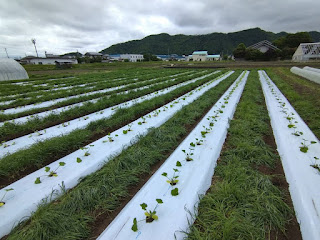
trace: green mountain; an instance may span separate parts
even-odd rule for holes
[[[243,43],[247,46],[249,46],[260,41],[265,40],[273,41],[280,37],[287,35],[287,32],[274,33],[265,31],[259,28],[250,29],[231,33],[214,33],[203,35],[183,35],[181,34],[172,36],[168,34],[164,33],[148,36],[140,40],[135,40],[113,45],[101,51],[101,53],[115,54],[128,53],[133,53],[172,54],[190,54],[196,50],[207,50],[211,54],[218,54],[223,52],[223,54],[230,54],[239,43]],[[313,31],[314,32],[309,32],[314,41],[320,41],[320,33]]]

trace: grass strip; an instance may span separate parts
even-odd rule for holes
[[[271,79],[277,86],[281,92],[285,95],[288,100],[295,109],[306,123],[319,140],[320,138],[320,113],[319,115],[320,107],[320,85],[293,74],[287,69],[282,68],[280,69],[269,69],[266,71],[268,75]]]
[[[229,129],[228,136],[216,168],[212,186],[201,200],[199,204],[198,215],[195,222],[190,228],[188,239],[261,239],[261,240],[270,239],[270,233],[279,231],[284,233],[286,224],[294,217],[290,208],[285,202],[285,193],[273,184],[272,177],[262,173],[261,169],[270,169],[274,168],[279,160],[274,148],[267,144],[265,140],[267,136],[272,137],[272,131],[269,124],[268,112],[265,105],[262,90],[258,78],[257,71],[251,71],[241,99],[239,103]]]
[[[134,69],[136,70],[130,70],[126,71],[120,70],[112,72],[96,73],[89,73],[81,74],[76,77],[70,78],[61,78],[53,80],[49,79],[37,80],[33,81],[32,79],[25,81],[19,81],[28,85],[11,84],[7,84],[11,81],[7,81],[6,84],[0,84],[1,89],[7,90],[5,92],[1,93],[0,96],[5,95],[16,93],[27,93],[31,90],[32,91],[37,89],[42,90],[48,89],[49,86],[65,84],[68,86],[81,84],[86,83],[91,83],[97,81],[101,81],[108,80],[112,81],[121,78],[125,79],[129,77],[127,76],[133,77],[137,77],[146,76],[156,72],[151,70],[147,71],[139,69],[140,70]],[[45,83],[49,85],[47,86],[35,86]],[[33,87],[29,90],[28,87]],[[52,75],[49,77],[51,78],[54,76]]]
[[[52,110],[61,107],[67,106],[73,104],[78,103],[97,98],[100,98],[108,96],[125,91],[131,90],[137,88],[150,85],[152,84],[159,83],[169,80],[173,78],[172,75],[170,76],[162,77],[161,79],[157,78],[158,79],[150,79],[140,82],[135,82],[129,83],[130,85],[125,87],[108,92],[92,94],[87,96],[81,96],[74,98],[58,102],[48,107],[36,108],[21,112],[12,114],[0,114],[0,121],[3,121],[2,122],[33,114],[38,113],[49,110]],[[179,79],[179,76],[177,76],[176,79]]]
[[[115,87],[119,86],[147,80],[151,80],[155,78],[164,77],[169,77],[172,75],[172,71],[169,71],[164,74],[161,72],[146,76],[140,76],[136,81],[134,76],[128,77],[129,79],[122,80],[118,81],[100,81],[95,84],[93,88],[83,88],[85,87],[80,88],[66,89],[58,91],[54,91],[49,94],[45,94],[39,97],[39,93],[35,93],[33,98],[25,99],[27,96],[27,94],[23,94],[21,98],[21,96],[15,101],[9,104],[0,107],[0,109],[5,109],[32,104],[39,103],[45,101],[53,100],[55,99],[83,94],[89,92],[101,90],[108,88]],[[24,86],[31,89],[27,91],[35,91],[34,87],[30,86]],[[40,87],[44,90],[48,90],[48,87]]]
[[[44,118],[35,118],[29,121],[24,124],[15,124],[10,122],[6,122],[0,129],[0,137],[2,141],[6,141],[22,136],[53,126],[90,114],[121,103],[146,95],[150,93],[158,91],[163,89],[195,78],[204,75],[203,73],[190,76],[186,76],[178,78],[174,81],[163,83],[158,84],[149,88],[144,89],[136,91],[134,90],[130,91],[126,94],[118,94],[109,95],[108,97],[99,99],[98,101],[94,103],[90,102],[83,105],[72,108],[70,110],[64,111],[58,114],[52,114]],[[212,75],[198,81],[203,83],[202,84],[212,79]],[[223,73],[222,72],[215,74],[215,78]]]
[[[230,77],[208,91],[197,100],[185,107],[176,114],[163,125],[159,128],[153,129],[137,143],[121,153],[120,155],[109,162],[99,171],[83,179],[78,186],[62,195],[58,200],[51,204],[43,204],[31,217],[31,219],[20,224],[8,237],[8,239],[83,239],[88,237],[91,231],[90,224],[103,212],[112,212],[118,207],[123,199],[129,197],[129,191],[131,187],[138,183],[139,179],[144,175],[149,173],[152,166],[160,161],[164,161],[167,157],[180,143],[188,133],[206,113],[228,88],[232,83],[234,79]]]
[[[182,87],[181,87],[161,96],[151,99],[135,105],[127,109],[119,109],[114,115],[107,119],[102,119],[91,123],[84,129],[76,130],[67,135],[54,138],[38,143],[25,150],[22,150],[7,156],[0,160],[0,187],[3,187],[44,166],[59,159],[100,138],[112,132],[154,110],[162,106],[188,92],[205,83],[205,79],[193,83]],[[222,82],[226,82],[228,86],[239,76],[240,72],[238,71]]]

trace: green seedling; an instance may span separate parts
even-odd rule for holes
[[[49,173],[48,175],[44,175],[36,178],[35,183],[36,184],[40,184],[41,182],[41,177],[45,177],[43,176],[50,177],[57,177],[58,175],[57,176],[57,171],[61,166],[65,166],[66,163],[64,162],[59,162],[59,164],[57,168],[55,170],[51,171],[49,170],[51,170],[50,167],[45,167],[45,172]]]
[[[126,131],[134,131],[131,129],[133,124],[131,123],[132,124],[128,124],[128,130]]]
[[[186,150],[182,150],[182,152],[184,152],[186,156],[185,159],[185,160],[189,162],[189,161],[193,161],[193,158],[190,157],[193,155],[192,150],[191,148],[189,153],[186,152]]]
[[[182,167],[182,165],[180,161],[177,161],[176,164],[177,167]]]
[[[82,161],[82,159],[78,157],[76,161],[78,162],[76,163],[81,163]]]
[[[296,128],[292,128],[294,129],[294,133],[292,133],[292,135],[299,136],[303,135],[303,132],[299,131],[296,130]]]
[[[192,142],[191,141],[190,146],[194,148],[196,145],[196,144]]]
[[[311,144],[315,144],[318,142],[312,141],[310,141],[310,144],[306,144],[306,142],[309,140],[303,139],[303,143],[302,141],[301,144],[302,146],[299,147],[301,152],[306,153],[307,153],[308,149],[308,148]]]
[[[176,178],[180,177],[175,175],[178,171],[179,173],[178,169],[173,169],[174,173],[172,177],[170,178],[169,178],[167,173],[165,172],[162,173],[162,176],[166,177],[168,180],[166,182],[170,184],[172,186],[174,186],[180,181]]]
[[[80,149],[84,151],[84,156],[89,156],[90,155],[88,147],[81,147]],[[91,145],[90,144],[90,146],[91,146]]]
[[[128,132],[128,130],[123,130],[123,134],[127,134]]]
[[[146,223],[150,223],[154,221],[154,220],[158,220],[158,216],[156,214],[156,210],[160,203],[161,204],[164,202],[160,199],[156,199],[157,203],[157,204],[153,210],[154,211],[148,210],[147,211],[147,206],[149,206],[145,203],[140,204],[141,208],[145,211],[145,214],[146,218],[145,219]],[[137,224],[138,222],[136,218],[133,219],[133,224],[131,229],[135,232],[138,231],[138,226]]]
[[[201,139],[196,138],[196,145],[202,145],[203,144],[203,140]]]
[[[5,197],[8,192],[13,190],[15,189],[11,188],[9,189],[4,189],[5,192],[0,201],[0,207],[4,206],[5,204],[5,202],[3,201]]]

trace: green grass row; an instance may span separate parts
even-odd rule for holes
[[[8,239],[72,239],[85,239],[90,235],[92,223],[98,218],[98,213],[108,212],[112,212],[120,206],[120,202],[125,198],[130,198],[129,193],[129,189],[137,183],[141,177],[149,173],[152,166],[160,161],[164,161],[168,156],[180,143],[188,133],[188,130],[196,125],[198,120],[204,115],[228,88],[239,74],[234,74],[231,77],[223,81],[214,88],[211,89],[194,102],[186,106],[160,127],[152,130],[144,137],[143,137],[134,145],[125,150],[117,157],[109,161],[101,170],[88,176],[81,181],[78,186],[62,195],[54,204],[43,204],[31,217],[31,219],[20,224],[8,237]]]
[[[26,87],[33,87],[29,90],[35,89],[44,90],[49,88],[46,86],[34,86],[45,83],[52,87],[55,85],[66,84],[70,86],[80,84],[89,83],[106,79],[112,79],[125,78],[129,75],[130,76],[136,77],[156,72],[151,70],[148,71],[144,70],[138,70],[130,70],[128,71],[122,70],[110,72],[94,73],[89,73],[79,74],[75,77],[71,78],[61,78],[55,79],[55,76],[56,75],[51,75],[49,79],[35,80],[30,79],[26,81],[18,81],[20,80],[12,81],[5,81],[1,82],[0,87],[7,91],[4,94],[14,91],[19,93],[19,90],[26,92]],[[11,82],[21,82],[28,83],[32,86],[24,86],[13,84]],[[54,80],[50,80],[50,78],[54,79]]]
[[[149,71],[140,72],[138,71],[128,71],[122,74],[118,72],[106,73],[100,73],[99,75],[95,74],[84,74],[67,82],[63,82],[56,83],[56,81],[52,82],[50,81],[44,82],[50,85],[48,86],[38,86],[28,85],[24,86],[16,85],[2,85],[0,86],[5,92],[2,94],[10,95],[8,94],[14,95],[10,90],[5,88],[12,88],[16,93],[21,94],[25,97],[32,96],[40,91],[44,90],[48,90],[54,88],[58,85],[60,87],[64,83],[64,87],[72,86],[76,86],[80,84],[87,84],[90,86],[99,84],[115,82],[121,82],[136,78],[140,80],[149,79],[153,77],[159,77],[167,75],[171,73],[173,74],[183,72],[178,70],[158,71],[151,70]]]
[[[19,151],[5,157],[0,160],[0,182],[3,187],[9,183],[13,182],[30,173],[36,169],[38,169],[65,156],[94,141],[112,132],[141,117],[173,100],[186,93],[207,82],[208,81],[204,79],[194,83],[178,88],[168,93],[143,102],[135,105],[127,109],[120,109],[116,111],[116,113],[109,118],[96,121],[91,123],[84,129],[76,130],[67,135],[54,138],[43,141],[36,144],[27,149]],[[222,86],[229,86],[238,77],[240,73],[236,72],[220,83],[218,89]]]
[[[291,104],[299,114],[302,119],[306,122],[310,129],[311,129],[318,139],[320,139],[320,113],[319,115],[320,107],[320,85],[308,80],[302,78],[291,73],[289,69],[282,68],[280,69],[270,69],[266,71],[271,80],[276,84],[280,91],[284,94]]]
[[[9,104],[0,106],[0,109],[5,109],[10,108],[27,105],[37,103],[42,103],[40,102],[61,98],[83,94],[89,92],[96,91],[119,86],[134,83],[138,83],[147,80],[151,80],[155,78],[168,78],[173,75],[172,71],[169,71],[164,74],[160,72],[159,73],[146,76],[140,76],[136,81],[134,76],[128,77],[128,79],[120,80],[102,80],[94,84],[94,88],[82,87],[70,89],[63,89],[58,91],[46,92],[35,92],[28,94],[24,94],[17,99],[13,102]],[[32,97],[29,99],[25,99],[25,97],[30,97],[32,93]],[[30,87],[25,86],[29,89]],[[33,91],[35,90],[30,90]]]
[[[278,231],[285,232],[285,226],[293,216],[291,210],[285,202],[285,193],[272,183],[272,177],[264,174],[257,169],[262,168],[273,169],[279,158],[274,148],[267,144],[264,140],[266,136],[272,136],[272,131],[269,125],[268,113],[265,104],[263,95],[258,76],[257,71],[251,71],[241,99],[237,107],[234,118],[231,122],[228,133],[228,137],[215,170],[214,179],[211,187],[199,203],[198,214],[194,223],[190,228],[188,239],[194,239],[198,240],[205,239],[249,239],[260,240],[270,239],[269,235],[271,231]]]
[[[38,113],[49,110],[52,110],[61,107],[67,106],[73,104],[82,102],[98,98],[110,96],[110,95],[137,88],[157,83],[160,83],[174,78],[170,76],[167,77],[160,78],[156,78],[158,79],[145,80],[142,82],[136,82],[129,83],[130,85],[126,87],[108,92],[109,93],[98,93],[86,96],[81,96],[74,98],[62,101],[59,102],[48,107],[38,108],[31,109],[26,111],[12,114],[0,114],[0,121],[4,122],[10,120]],[[199,76],[201,76],[201,72],[197,74],[195,73],[187,75],[190,77]],[[177,79],[182,78],[178,76],[174,79]]]
[[[100,99],[94,103],[90,102],[83,104],[85,105],[75,107],[57,114],[51,114],[44,118],[35,118],[29,121],[24,124],[18,124],[7,122],[2,126],[0,128],[0,139],[5,140],[5,141],[29,134],[34,132],[72,120],[92,113],[100,111],[106,108],[111,107],[116,105],[163,89],[186,81],[204,75],[204,73],[200,73],[193,75],[180,77],[173,81],[158,84],[145,89],[134,91],[136,90],[132,90],[125,94],[113,94],[106,97]],[[205,78],[198,81],[202,84],[212,79],[213,75]],[[222,74],[222,72],[214,75],[214,77],[218,76]]]

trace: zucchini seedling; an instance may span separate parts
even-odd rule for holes
[[[55,170],[51,171],[50,172],[50,167],[45,167],[45,172],[49,173],[48,175],[44,175],[36,178],[35,183],[36,184],[40,184],[41,182],[41,177],[45,176],[48,177],[56,177],[58,176],[57,173],[58,168],[62,167],[60,166],[65,166],[65,162],[59,162],[59,164],[57,168]]]
[[[5,206],[5,202],[3,201],[5,197],[8,192],[13,190],[15,189],[12,188],[8,189],[4,189],[5,192],[0,201],[0,206],[1,208],[4,204]]]
[[[314,164],[310,165],[312,167],[317,170],[318,170],[319,174],[320,172],[320,164],[318,164],[315,162]],[[314,157],[314,158],[316,161],[320,159],[318,157]]]
[[[185,152],[187,151],[183,149],[182,152],[186,153],[185,154],[185,160],[189,162],[189,161],[193,161],[193,158],[190,157],[193,155],[193,151],[192,153],[193,149],[190,148],[190,152],[189,153]]]
[[[180,181],[176,178],[180,177],[177,175],[177,176],[175,175],[178,171],[179,173],[178,169],[173,169],[174,173],[172,177],[170,178],[169,178],[167,173],[165,172],[162,173],[162,176],[166,177],[168,180],[166,182],[170,184],[172,186],[174,186]]]
[[[311,144],[315,144],[318,142],[314,141],[310,141],[310,144],[307,145],[306,142],[309,140],[303,139],[303,143],[302,141],[301,144],[302,146],[299,147],[301,152],[306,153],[307,153],[308,149],[308,148]]]
[[[196,141],[196,145],[202,145],[203,144],[203,140],[201,139],[196,138],[195,141],[196,139],[195,143]]]
[[[145,219],[146,223],[150,223],[154,221],[154,220],[158,220],[158,216],[156,214],[156,210],[160,203],[161,204],[164,202],[160,199],[156,199],[157,203],[157,204],[153,210],[154,211],[148,210],[147,211],[147,206],[149,206],[145,203],[140,204],[141,208],[146,212],[144,213],[146,217]],[[133,224],[131,229],[135,232],[138,231],[138,226],[137,224],[138,222],[136,218],[133,219]],[[140,221],[142,221],[141,219]]]

